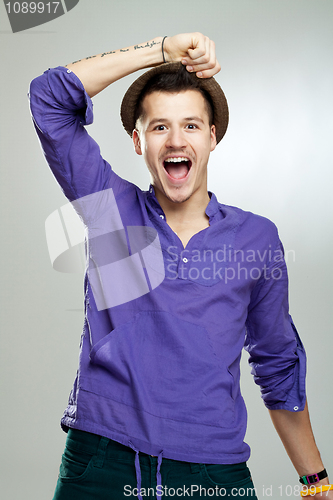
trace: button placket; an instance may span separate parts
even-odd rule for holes
[[[182,251],[179,255],[178,266],[178,276],[180,279],[187,280],[188,278],[188,268],[189,258],[182,256]]]

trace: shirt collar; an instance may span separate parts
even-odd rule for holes
[[[208,193],[210,198],[210,200],[206,208],[205,214],[209,217],[210,223],[219,211],[219,204],[215,194],[209,191]]]

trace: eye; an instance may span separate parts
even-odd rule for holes
[[[154,130],[161,131],[165,130],[166,129],[165,125],[157,125],[154,129]]]
[[[193,130],[198,128],[196,124],[195,124],[189,123],[191,124],[187,124],[186,128],[190,130]]]

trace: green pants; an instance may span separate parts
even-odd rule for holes
[[[160,467],[161,481],[158,485],[157,475],[158,458],[139,452],[139,463],[135,464],[136,452],[130,448],[109,439],[81,431],[70,429],[68,434],[55,493],[53,500],[134,500],[141,496],[142,500],[159,498],[164,499],[169,497],[178,498],[207,498],[214,499],[226,497],[230,499],[248,499],[257,500],[255,490],[246,463],[227,465],[218,465],[190,463],[163,458]]]

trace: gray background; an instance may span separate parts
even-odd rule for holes
[[[215,41],[222,69],[217,77],[228,98],[231,116],[228,133],[211,157],[209,169],[209,188],[216,193],[220,201],[267,216],[277,224],[284,246],[289,253],[290,293],[291,311],[308,353],[308,398],[316,439],[326,466],[333,476],[331,362],[332,337],[332,169],[333,81],[332,59],[333,39],[333,0],[154,0],[91,1],[81,0],[73,10],[52,22],[21,33],[12,34],[3,3],[0,5],[1,94],[1,234],[2,238],[1,337],[1,497],[7,500],[43,500],[52,498],[65,437],[58,425],[76,372],[82,317],[82,276],[57,273],[51,267],[45,240],[44,223],[49,214],[66,201],[46,165],[29,115],[27,95],[29,81],[49,67],[65,64],[86,56],[142,42],[157,36],[199,30]],[[249,425],[246,439],[252,448],[250,464],[260,499],[266,498],[262,490],[272,485],[272,499],[286,498],[291,493],[285,486],[297,484],[297,476],[275,432],[244,358],[242,365],[243,392],[249,411]],[[94,98],[95,122],[88,130],[100,143],[103,154],[120,174],[146,189],[149,178],[141,158],[137,157],[120,123],[119,108],[121,97],[134,77],[129,76]]]

